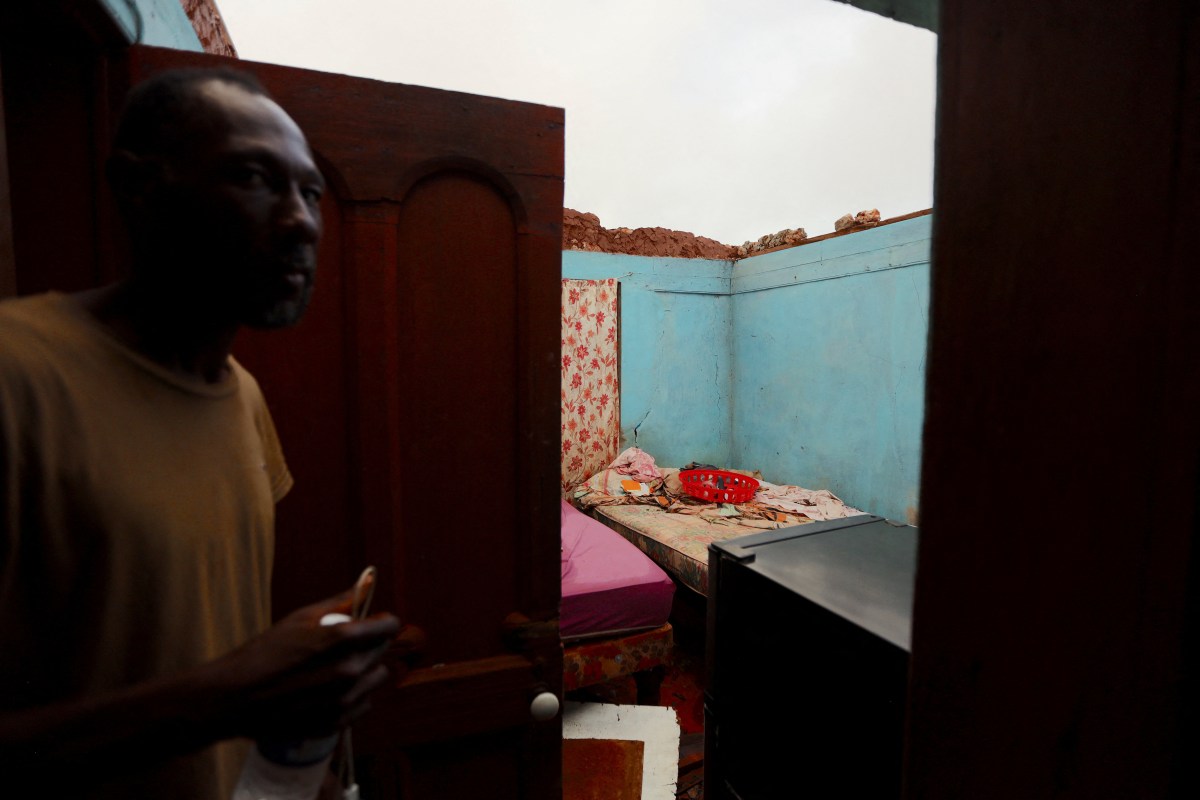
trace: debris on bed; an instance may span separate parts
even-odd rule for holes
[[[656,466],[653,456],[636,447],[630,447],[617,456],[615,460],[607,467],[623,475],[629,476],[641,481],[651,481],[662,477],[660,470]]]
[[[624,451],[605,469],[591,477],[574,490],[572,500],[580,507],[636,504],[658,506],[667,512],[698,516],[714,524],[738,525],[768,529],[773,529],[811,522],[842,518],[865,513],[847,505],[828,490],[812,490],[794,485],[778,485],[764,480],[759,470],[723,469],[755,479],[759,485],[751,500],[739,503],[710,502],[689,495],[679,475],[681,469],[657,466],[654,457],[639,448],[633,447]],[[683,469],[715,467],[693,463]],[[635,492],[626,488],[625,483],[638,485]]]

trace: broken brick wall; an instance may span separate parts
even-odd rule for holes
[[[909,215],[882,221],[878,209],[862,210],[856,215],[847,214],[835,221],[833,233],[810,240],[804,228],[784,229],[738,246],[728,245],[707,237],[661,227],[621,228],[609,229],[602,226],[597,215],[564,207],[562,249],[657,257],[700,258],[722,260],[736,260],[778,249],[863,230],[914,216]]]
[[[645,256],[698,258],[728,260],[736,257],[734,248],[712,239],[685,232],[658,227],[633,229],[625,228],[608,229],[601,226],[597,215],[565,208],[563,219],[563,249],[568,249]]]

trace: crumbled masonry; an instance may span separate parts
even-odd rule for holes
[[[785,229],[736,246],[727,245],[710,238],[660,227],[631,229],[625,228],[608,229],[601,226],[597,215],[564,207],[562,246],[563,250],[575,250],[657,257],[701,258],[727,260],[737,260],[773,249],[801,244],[809,239],[804,228]],[[835,233],[851,232],[876,226],[881,222],[880,212],[876,209],[860,211],[857,215],[846,214],[835,223]]]
[[[804,228],[785,229],[773,234],[768,234],[761,237],[756,241],[747,241],[742,245],[736,248],[738,258],[742,258],[774,248],[796,245],[805,242],[808,237]]]
[[[720,259],[724,260],[738,258],[735,248],[706,237],[659,227],[630,229],[626,228],[607,229],[601,226],[597,215],[565,208],[563,219],[563,249],[579,250],[647,256]]]
[[[880,212],[876,209],[859,211],[858,214],[853,216],[849,214],[844,215],[834,223],[835,232],[840,232],[846,230],[855,230],[873,227],[880,223]]]

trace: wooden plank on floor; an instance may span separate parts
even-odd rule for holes
[[[638,740],[588,739],[563,739],[563,800],[641,800],[645,743]]]

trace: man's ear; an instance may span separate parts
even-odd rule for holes
[[[145,206],[155,195],[166,179],[167,169],[164,160],[157,156],[145,156],[136,154],[126,150],[115,150],[106,162],[106,174],[111,188],[121,204],[136,207]]]

